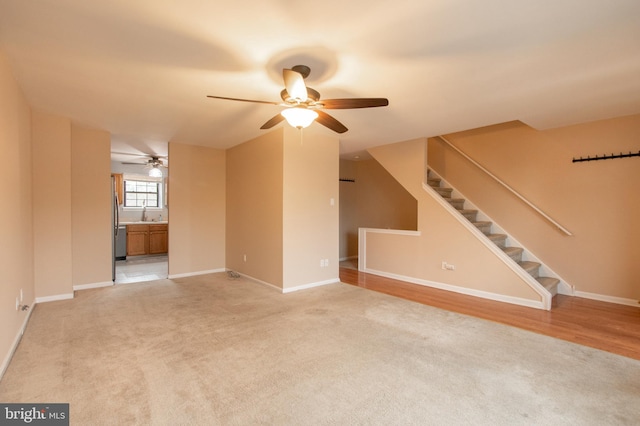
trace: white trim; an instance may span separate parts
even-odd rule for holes
[[[75,298],[73,293],[69,293],[67,294],[63,294],[50,296],[38,297],[34,300],[36,304],[40,303],[44,303],[54,301],[66,300]]]
[[[284,294],[293,292],[312,288],[340,282],[340,278],[333,278],[328,280],[317,282],[302,285],[294,287],[286,288],[281,289],[283,294]]]
[[[579,297],[606,302],[636,307],[640,307],[640,301],[633,299],[623,298],[612,296],[605,295],[594,293],[579,291],[575,290],[573,294],[574,296]]]
[[[283,290],[282,288],[275,285],[267,282],[248,275],[240,272],[234,271],[243,277],[261,284],[269,287],[280,292],[284,291]],[[231,271],[230,269],[227,270]]]
[[[15,337],[9,351],[5,357],[0,367],[0,381],[1,381],[5,373],[20,342],[30,318],[36,303],[35,300],[29,309],[23,321],[23,323]]]
[[[306,284],[294,287],[286,288],[282,288],[275,285],[240,272],[235,271],[241,276],[248,279],[269,287],[275,290],[284,294],[312,288],[341,282],[339,278],[333,278],[328,280]]]
[[[544,301],[538,301],[488,292],[479,290],[442,283],[391,273],[369,269],[363,270],[363,272],[420,285],[439,289],[486,299],[539,309],[547,310],[544,305]]]
[[[90,289],[106,287],[115,285],[113,281],[107,281],[105,282],[100,282],[88,284],[76,285],[73,286],[73,290],[76,291]]]
[[[366,265],[366,239],[367,233],[372,233],[389,234],[411,236],[416,236],[416,237],[421,235],[421,231],[405,230],[382,229],[372,228],[359,228],[358,239],[358,246],[359,250],[358,261],[358,270],[363,271],[367,268]]]
[[[368,232],[384,234],[404,235],[413,236],[420,236],[422,231],[410,230],[391,229],[369,228],[359,228],[367,231]]]
[[[215,273],[225,272],[228,270],[225,268],[221,268],[217,269],[209,270],[193,272],[180,274],[176,274],[168,275],[167,279],[173,279],[189,277],[194,276],[210,274]]]

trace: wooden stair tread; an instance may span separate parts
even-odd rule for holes
[[[535,279],[549,291],[555,294],[555,290],[556,286],[560,283],[560,280],[556,278],[550,277],[539,277]]]
[[[437,191],[443,198],[451,198],[451,196],[453,189],[451,188],[434,187],[433,189]]]
[[[472,224],[479,227],[482,226],[492,225],[493,222],[487,221],[473,221]]]
[[[505,247],[501,249],[508,255],[520,254],[523,252],[523,248],[519,247]]]
[[[518,263],[524,270],[535,278],[538,278],[538,274],[539,268],[541,265],[540,263],[529,261],[522,261]]]
[[[446,201],[450,203],[452,206],[458,210],[463,210],[465,201],[465,199],[443,197]]]
[[[523,248],[519,247],[501,247],[504,252],[513,260],[518,263],[522,261]]]

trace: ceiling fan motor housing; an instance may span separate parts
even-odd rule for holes
[[[314,89],[307,87],[307,95],[308,97],[305,103],[309,105],[310,103],[314,103],[319,101],[320,97],[320,93]],[[280,94],[281,97],[284,102],[294,104],[298,104],[298,102],[292,99],[286,89],[283,89]]]

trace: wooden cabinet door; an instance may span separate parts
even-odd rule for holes
[[[148,246],[149,236],[148,225],[127,225],[127,256],[143,255],[148,254]]]
[[[168,226],[163,224],[164,225],[150,225],[149,236],[149,254],[159,254],[168,252]]]

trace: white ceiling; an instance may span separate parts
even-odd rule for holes
[[[168,141],[227,148],[264,133],[258,128],[281,109],[276,106],[208,99],[210,95],[277,101],[282,88],[281,69],[301,63],[313,68],[306,83],[320,92],[323,98],[360,97],[387,97],[391,104],[385,108],[328,111],[351,130],[339,136],[343,156],[371,146],[464,130],[517,119],[540,129],[617,116],[640,113],[640,0],[327,0],[320,2],[285,0],[208,1],[122,0],[0,0],[0,45],[30,106],[68,117],[76,123],[110,131],[113,151],[166,155]]]

